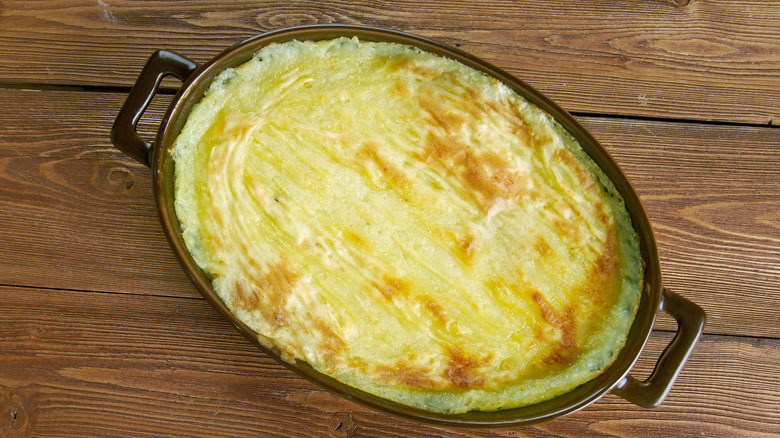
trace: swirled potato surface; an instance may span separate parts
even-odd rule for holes
[[[511,408],[543,401],[569,391],[605,371],[624,344],[639,303],[643,269],[637,238],[625,206],[608,179],[567,132],[548,115],[497,80],[455,61],[403,45],[340,38],[316,42],[290,42],[263,47],[248,63],[221,73],[193,111],[174,145],[176,211],[188,249],[199,266],[211,276],[214,289],[235,315],[257,332],[263,343],[281,352],[286,361],[301,360],[344,383],[395,402],[425,410],[448,413]]]

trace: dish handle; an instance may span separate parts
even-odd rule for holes
[[[173,75],[183,82],[190,76],[197,67],[195,63],[175,53],[164,50],[157,50],[147,61],[116,118],[111,131],[111,141],[119,149],[148,167],[151,166],[153,144],[141,138],[137,132],[136,125],[154,96],[163,78],[168,75]]]
[[[643,407],[650,408],[660,405],[668,393],[692,351],[703,330],[706,318],[705,312],[702,308],[678,294],[664,288],[662,298],[661,309],[670,314],[678,322],[678,332],[660,356],[651,375],[644,381],[640,381],[628,374],[615,386],[614,393],[630,402]]]

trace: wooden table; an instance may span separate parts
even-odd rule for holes
[[[295,0],[280,2],[243,1],[3,0],[0,6],[0,436],[481,436],[691,436],[780,436],[780,50],[780,8],[775,1],[692,0],[511,2],[337,2],[331,5]],[[108,136],[111,124],[147,57],[163,47],[202,63],[234,43],[271,29],[314,23],[362,24],[406,31],[454,45],[505,69],[546,94],[576,116],[610,151],[636,187],[650,216],[659,245],[665,285],[704,307],[709,317],[704,334],[664,404],[654,409],[639,408],[610,393],[579,413],[530,427],[491,430],[449,429],[414,423],[377,413],[330,394],[291,373],[249,344],[200,297],[179,267],[161,232],[153,201],[150,170],[112,147]],[[633,374],[646,377],[677,327],[663,314]],[[170,80],[145,116],[140,129],[150,138],[178,83]]]

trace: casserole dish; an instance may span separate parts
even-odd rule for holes
[[[149,59],[116,119],[112,132],[112,141],[120,149],[152,168],[155,198],[163,229],[177,258],[201,294],[252,342],[296,373],[336,393],[373,408],[405,417],[439,424],[486,426],[527,424],[552,419],[581,409],[611,391],[641,406],[655,406],[662,401],[691,351],[703,329],[704,313],[697,305],[662,287],[657,251],[648,219],[635,192],[618,167],[596,140],[568,114],[544,96],[501,70],[465,53],[419,37],[381,29],[351,26],[328,25],[296,27],[267,33],[233,46],[200,67],[182,57],[168,51],[158,51]],[[173,145],[192,109],[202,98],[215,78],[226,69],[238,66],[251,59],[258,50],[270,44],[291,41],[316,41],[345,36],[370,41],[400,43],[455,60],[495,78],[546,112],[577,140],[583,149],[608,177],[622,197],[639,238],[644,269],[643,288],[638,311],[624,347],[613,364],[602,374],[571,391],[547,401],[523,407],[490,412],[474,411],[461,414],[443,414],[410,408],[357,390],[316,371],[306,363],[282,361],[282,353],[266,346],[256,333],[239,320],[225,305],[213,289],[208,275],[197,266],[186,247],[174,205],[174,178],[175,164],[172,154]],[[670,313],[679,323],[678,333],[659,360],[655,371],[646,381],[640,382],[628,375],[650,334],[656,315],[661,309]],[[135,126],[165,75],[171,74],[184,82],[163,118],[154,144],[138,137]]]

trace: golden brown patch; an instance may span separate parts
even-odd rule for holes
[[[479,373],[478,370],[490,361],[490,356],[479,358],[467,355],[460,347],[455,346],[448,349],[448,355],[450,360],[444,376],[451,384],[454,388],[471,389],[484,386],[487,380],[485,376]]]
[[[405,99],[409,99],[412,95],[412,91],[410,87],[405,81],[399,80],[395,84],[390,91],[394,94]]]
[[[251,292],[258,295],[257,302],[251,305],[245,301],[244,306],[250,310],[255,309],[260,310],[264,317],[276,327],[281,327],[287,323],[287,312],[285,308],[288,298],[293,292],[293,288],[302,275],[283,255],[276,264],[268,266],[264,273],[256,265],[246,270],[251,277],[257,289]],[[264,298],[261,303],[259,297]]]
[[[566,149],[561,148],[556,151],[556,157],[561,164],[566,168],[571,169],[575,174],[580,186],[584,188],[588,187],[592,182],[590,176],[574,158],[572,154]]]
[[[233,290],[233,294],[234,302],[240,303],[241,307],[247,309],[251,309],[256,307],[258,303],[258,298],[253,290],[245,286],[243,282],[238,279],[234,284]]]
[[[364,237],[349,229],[344,230],[344,237],[348,240],[354,244],[363,248],[369,248],[370,244]]]
[[[435,389],[438,383],[430,377],[430,370],[420,367],[413,366],[404,360],[398,360],[394,366],[377,365],[375,368],[376,372],[381,376],[381,380],[393,384],[399,384],[407,387],[423,389]]]
[[[523,119],[512,108],[485,103],[479,92],[471,87],[463,86],[454,76],[447,79],[453,81],[459,94],[453,96],[437,92],[431,88],[422,88],[418,97],[419,105],[437,127],[441,128],[439,132],[430,131],[426,134],[424,151],[418,154],[418,158],[445,174],[457,178],[465,188],[471,192],[470,197],[486,212],[499,201],[519,198],[524,190],[519,176],[509,160],[492,150],[480,150],[474,145],[469,144],[458,138],[464,124],[474,124],[486,115],[495,115],[507,121],[514,131],[525,132],[528,128]],[[470,120],[452,109],[456,108],[471,116]]]
[[[466,123],[467,119],[457,114],[450,109],[446,109],[431,97],[425,95],[419,96],[419,103],[422,109],[428,113],[436,124],[442,128],[447,133],[455,133]]]
[[[401,298],[408,297],[410,289],[410,284],[406,281],[386,274],[382,276],[382,281],[372,280],[371,285],[382,294],[383,297],[389,301],[391,301],[395,298]]]
[[[610,226],[607,232],[607,238],[604,244],[602,251],[594,264],[592,274],[592,279],[605,278],[609,277],[619,268],[619,260],[617,252],[617,240],[615,228]]]
[[[546,323],[561,331],[561,340],[552,351],[543,361],[546,365],[565,364],[571,363],[576,356],[579,350],[577,343],[576,334],[577,325],[576,316],[572,307],[567,308],[564,314],[559,314],[554,309],[539,292],[534,292],[532,298],[539,308],[542,317]]]
[[[456,253],[459,259],[466,265],[470,265],[477,250],[479,246],[479,243],[475,236],[470,234],[461,239],[456,238]]]
[[[472,94],[465,91],[456,86],[453,88],[453,84],[449,84],[447,88],[452,88],[453,94],[440,92],[435,88],[428,86],[421,86],[418,90],[418,97],[419,101],[425,100],[437,106],[429,108],[436,113],[442,112],[446,106],[450,111],[457,108],[462,114],[461,118],[467,123],[474,125],[483,118],[485,117],[485,106],[479,102],[472,101],[473,97],[477,95],[474,89]],[[449,80],[457,81],[453,75],[449,75],[445,78]]]
[[[491,102],[490,108],[503,117],[508,123],[512,133],[522,139],[524,144],[528,146],[533,146],[533,143],[530,128],[518,110],[516,106],[512,105],[507,101],[499,103]]]
[[[435,301],[429,296],[423,294],[419,299],[424,308],[434,316],[438,322],[442,327],[446,327],[449,322],[448,314],[444,308],[440,304]]]
[[[617,250],[617,238],[615,228],[610,226],[607,231],[607,238],[601,252],[593,264],[587,278],[586,283],[582,291],[583,294],[591,298],[596,306],[603,306],[611,302],[619,289],[614,283],[619,266],[619,260]],[[608,293],[613,290],[612,294]]]
[[[480,193],[484,195],[486,199],[509,198],[518,196],[522,190],[518,177],[511,169],[510,163],[503,159],[504,158],[492,151],[485,151],[475,157],[477,162],[470,166],[467,166],[464,175],[468,185]]]
[[[576,321],[574,318],[574,309],[570,307],[566,309],[566,314],[564,320],[566,322],[562,328],[562,337],[561,341],[554,349],[544,360],[545,363],[552,364],[570,364],[576,359],[579,349],[576,337]]]
[[[493,119],[503,120],[507,125],[508,130],[514,135],[520,139],[522,144],[531,147],[536,146],[531,133],[530,128],[517,107],[509,101],[501,101],[499,102],[485,98],[480,90],[474,87],[469,86],[461,82],[455,74],[447,77],[460,92],[461,101],[457,103],[463,105],[464,109],[477,119],[487,116]]]
[[[542,235],[538,235],[534,241],[533,247],[536,252],[543,258],[547,258],[554,255],[554,251],[546,239]]]
[[[582,236],[580,228],[580,223],[576,221],[555,218],[552,222],[552,226],[553,230],[557,235],[574,244],[579,245],[582,241],[583,236]]]
[[[208,233],[207,240],[213,251],[223,251],[227,246],[225,239],[221,233],[217,232]],[[220,230],[224,230],[226,221],[225,216],[221,211],[212,207],[212,211],[214,212],[211,217],[213,223],[207,224],[213,229]]]
[[[427,79],[434,79],[441,76],[441,72],[422,67],[418,65],[407,57],[403,57],[403,56],[389,61],[387,69],[392,73],[407,74],[412,74]]]
[[[320,353],[324,363],[330,368],[339,366],[339,359],[348,355],[348,346],[340,336],[335,332],[331,326],[314,315],[310,312],[308,312],[309,320],[306,324],[313,325],[320,337],[319,353]]]
[[[605,210],[604,204],[600,202],[596,202],[594,205],[596,212],[596,216],[600,223],[610,226],[611,222],[610,217]]]
[[[411,71],[414,65],[414,64],[408,57],[400,56],[402,57],[390,58],[387,59],[387,71],[395,73],[397,72],[402,73],[407,73]]]
[[[374,142],[366,141],[358,152],[357,155],[358,160],[362,162],[370,161],[374,163],[377,167],[392,183],[396,187],[402,188],[410,185],[413,183],[403,170],[399,168],[393,163],[388,160],[379,153],[379,146]]]
[[[449,136],[441,136],[428,132],[425,141],[425,148],[418,158],[444,174],[454,177],[469,191],[469,195],[485,212],[501,200],[517,199],[521,196],[523,191],[519,175],[513,172],[511,164],[498,154],[492,151],[485,151],[478,153],[471,148],[459,142],[456,138]]]

